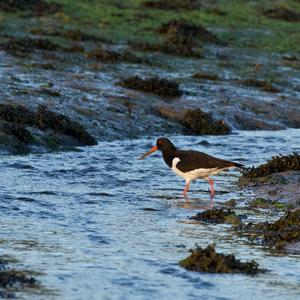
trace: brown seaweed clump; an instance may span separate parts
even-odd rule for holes
[[[136,56],[131,52],[127,50],[123,52],[119,52],[103,48],[97,48],[89,52],[85,55],[89,58],[97,60],[102,62],[115,63],[119,62],[124,61],[132,63],[141,63],[145,62],[144,60]]]
[[[267,17],[275,19],[279,19],[291,22],[299,22],[300,20],[300,13],[288,9],[283,7],[276,7],[278,8],[274,8],[268,9],[263,11],[263,15],[264,15]]]
[[[222,135],[228,134],[231,132],[231,128],[222,120],[217,121],[213,119],[211,114],[209,113],[204,112],[200,109],[188,109],[184,115],[182,119],[181,123],[189,129],[190,129],[193,134],[199,135],[203,134]]]
[[[221,253],[216,253],[214,244],[212,244],[203,249],[199,246],[195,249],[190,250],[191,255],[184,259],[179,262],[180,266],[181,266],[188,270],[193,271],[203,272],[210,273],[243,273],[249,275],[254,275],[264,270],[259,269],[259,265],[254,261],[246,262],[242,262],[239,260],[237,260],[233,254],[226,255]]]
[[[230,210],[231,209],[226,210],[214,208],[214,209],[207,210],[196,214],[189,219],[207,223],[219,224],[223,223],[232,224],[240,224],[241,222],[240,218],[236,215],[234,211]]]
[[[14,269],[10,269],[8,265],[10,263],[15,263],[16,260],[8,256],[4,255],[0,257],[0,299],[9,299],[16,298],[15,292],[20,291],[20,289],[33,288],[39,288],[41,283],[33,277],[29,275],[29,272],[23,271],[19,271]]]
[[[160,96],[171,97],[178,97],[182,95],[182,92],[179,87],[179,84],[174,81],[169,80],[167,79],[156,77],[149,78],[145,79],[143,79],[137,76],[133,76],[122,80],[122,81],[118,84],[126,88],[143,91],[148,93],[152,93]]]
[[[159,33],[168,35],[172,35],[177,37],[180,36],[187,38],[195,39],[196,38],[204,42],[213,43],[219,43],[219,41],[217,37],[209,31],[203,26],[194,24],[194,23],[182,19],[178,20],[172,20],[166,23],[163,23],[157,30]]]
[[[292,170],[300,170],[300,155],[296,153],[293,153],[293,154],[282,156],[281,155],[272,157],[272,159],[261,165],[257,167],[253,167],[244,171],[241,178],[245,178],[252,179],[258,178],[273,174],[274,173],[282,172]]]
[[[172,55],[185,57],[196,58],[201,58],[203,57],[203,53],[200,48],[194,49],[190,42],[190,39],[184,38],[182,39],[175,39],[176,41],[175,43],[170,40],[171,39],[165,41],[161,43],[149,43],[145,42],[141,43],[131,42],[130,45],[133,49],[140,51],[149,52],[157,52]],[[178,42],[181,41],[181,43]]]
[[[149,0],[142,3],[142,6],[148,8],[158,9],[165,10],[177,10],[181,9],[190,10],[198,9],[202,6],[199,0]]]
[[[276,93],[281,92],[269,82],[262,80],[250,78],[251,79],[247,79],[240,81],[241,84],[252,87],[257,87],[267,92]]]
[[[50,3],[46,1],[40,0],[9,0],[5,1],[1,1],[0,4],[0,11],[11,12],[26,11],[30,11],[33,15],[37,15],[38,16],[47,14],[47,15],[55,13],[62,11],[62,7],[60,4],[56,3]]]
[[[250,223],[246,225],[243,225],[238,229],[241,234],[247,235],[250,240],[254,240],[256,241],[260,238],[262,244],[267,245],[273,248],[279,249],[283,249],[288,243],[294,243],[300,241],[300,209],[298,209],[289,212],[274,223],[270,223],[266,222],[257,224]]]
[[[215,74],[212,74],[200,72],[197,72],[193,74],[192,77],[197,79],[206,80],[215,81],[220,80],[219,76]]]

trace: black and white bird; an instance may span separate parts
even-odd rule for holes
[[[162,151],[163,158],[166,164],[178,175],[185,179],[186,183],[183,193],[185,195],[189,190],[190,182],[198,178],[208,180],[210,187],[211,197],[213,197],[215,192],[214,190],[213,181],[209,176],[216,175],[222,171],[232,168],[243,168],[242,164],[237,163],[221,159],[211,156],[205,153],[192,150],[178,150],[171,141],[167,138],[161,138],[157,139],[156,146],[152,147],[150,150],[140,157],[140,159],[143,159],[152,153],[158,150]]]

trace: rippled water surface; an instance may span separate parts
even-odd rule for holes
[[[18,258],[23,268],[43,272],[39,279],[49,292],[41,295],[23,294],[26,299],[153,299],[276,299],[296,299],[300,294],[300,260],[298,255],[275,255],[257,246],[249,245],[246,240],[235,236],[228,225],[209,225],[191,224],[187,218],[209,204],[208,183],[200,180],[191,184],[190,201],[188,205],[181,195],[185,183],[169,170],[158,153],[140,162],[137,157],[153,145],[155,138],[130,141],[100,142],[97,146],[83,148],[76,152],[70,152],[23,156],[1,156],[1,230],[0,234],[1,252]],[[275,132],[237,132],[233,135],[221,137],[191,137],[175,136],[171,138],[179,148],[193,148],[210,154],[244,163],[248,165],[261,163],[275,154],[300,151],[300,130],[287,130]],[[218,251],[233,252],[242,260],[253,259],[270,272],[253,277],[241,275],[215,275],[189,272],[179,267],[177,262],[189,254],[188,250],[197,244],[204,246],[215,241]],[[252,194],[237,188],[238,171],[232,171],[216,178],[216,205],[233,198],[242,202],[251,198]],[[248,214],[248,220],[259,218],[263,220],[273,220],[277,216]],[[203,140],[210,143],[204,146]]]

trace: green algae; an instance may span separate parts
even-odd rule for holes
[[[190,250],[191,255],[184,259],[179,262],[180,266],[190,271],[204,272],[209,273],[243,273],[249,275],[254,275],[265,270],[259,269],[259,265],[255,261],[243,262],[235,258],[233,254],[228,255],[220,253],[220,254],[215,251],[215,247],[212,243],[205,248],[198,247],[195,249]]]

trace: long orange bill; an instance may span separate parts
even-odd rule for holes
[[[157,147],[158,146],[153,146],[155,147],[152,147],[149,151],[142,155],[139,159],[142,160],[143,159],[154,152],[158,150]]]

